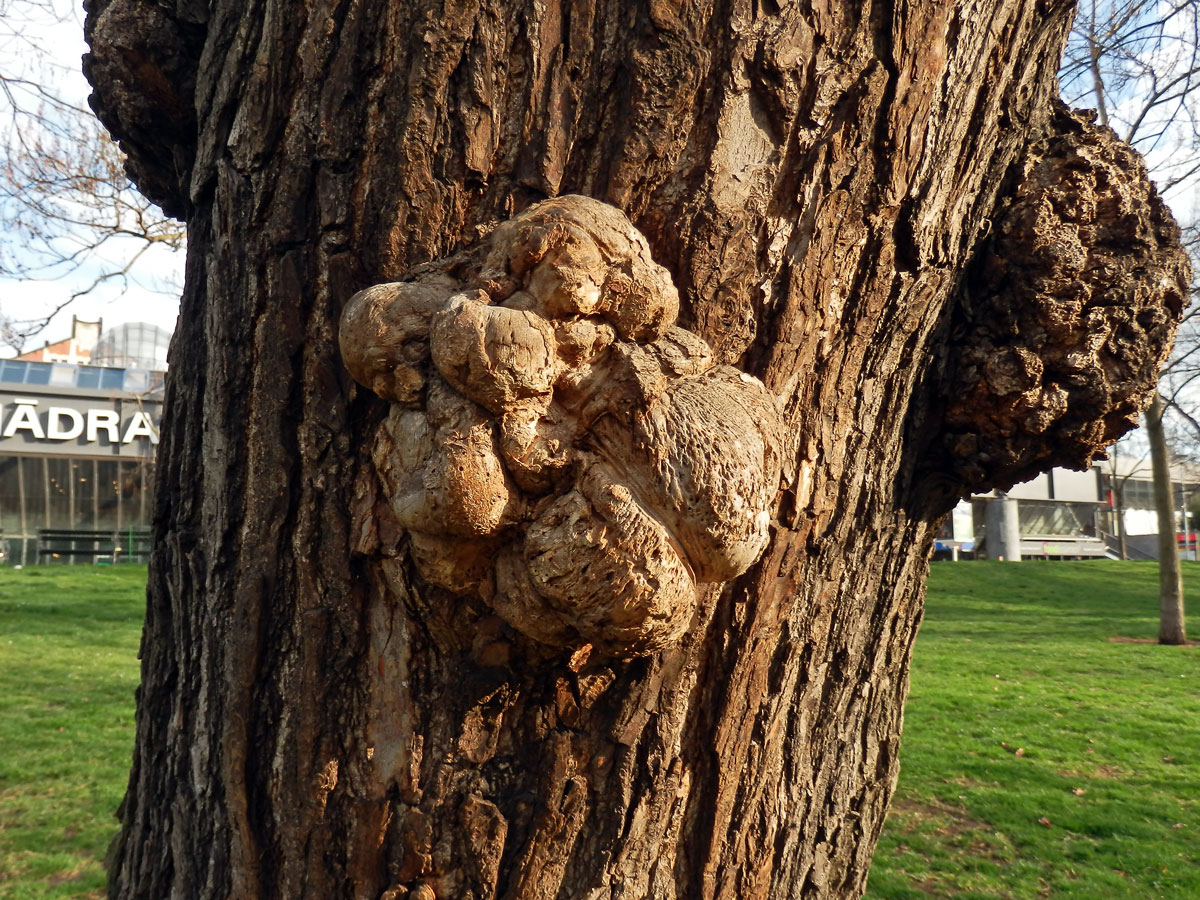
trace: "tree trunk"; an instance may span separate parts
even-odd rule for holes
[[[1125,480],[1121,479],[1118,483],[1114,478],[1114,484],[1119,485],[1114,488],[1120,555],[1121,560],[1128,560],[1127,536],[1124,517],[1125,508],[1124,503],[1124,490]]]
[[[1176,536],[1176,520],[1163,419],[1166,404],[1156,390],[1145,416],[1146,431],[1151,453],[1153,484],[1158,536],[1158,551],[1160,582],[1160,610],[1159,643],[1171,645],[1186,644],[1186,636],[1181,569]]]
[[[1086,122],[1053,107],[1054,74],[1072,9],[1067,3],[988,0],[971,8],[922,1],[898,6],[600,0],[481,0],[472,3],[88,0],[92,102],[128,154],[136,183],[189,224],[188,271],[168,383],[133,772],[109,862],[112,898],[858,898],[897,774],[902,705],[933,533],[958,496],[1087,458],[1134,417],[1164,354],[1186,283],[1171,223],[1152,194],[1092,205],[1106,280],[1122,283],[1122,301],[1054,297],[1054,284],[1092,291],[1086,275],[1062,277],[1055,227],[1029,211],[1066,208],[1054,184],[1144,182],[1144,169]],[[628,214],[679,289],[682,325],[709,342],[715,358],[759,377],[779,402],[783,471],[766,550],[747,574],[703,592],[691,629],[670,647],[644,655],[545,649],[482,598],[457,596],[430,585],[380,508],[376,447],[389,405],[351,382],[337,351],[339,313],[353,293],[464,249],[534,202],[573,192],[602,200]],[[1075,302],[1078,324],[1046,312]],[[1088,162],[1057,165],[1085,143]]]

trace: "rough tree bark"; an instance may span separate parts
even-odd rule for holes
[[[187,282],[172,352],[133,771],[109,861],[113,898],[857,898],[897,773],[902,708],[932,534],[960,493],[1012,482],[1052,464],[1081,463],[1128,425],[1152,385],[1187,284],[1173,224],[1145,183],[1144,168],[1102,130],[1054,105],[1054,74],[1072,7],[1056,0],[836,4],[735,0],[488,0],[430,3],[377,0],[88,0],[92,103],[128,153],[135,182],[190,226]],[[499,592],[453,593],[426,576],[438,568],[389,515],[379,449],[390,404],[352,382],[338,353],[338,316],[356,290],[455,264],[497,225],[542,199],[572,193],[598,199],[627,213],[678,290],[681,326],[708,342],[713,360],[759,377],[779,408],[781,480],[771,487],[768,546],[747,573],[699,591],[689,625],[662,643],[585,647],[562,630],[538,638]],[[413,371],[432,375],[419,347]]]
[[[1152,463],[1154,496],[1157,524],[1157,534],[1160,587],[1160,608],[1159,643],[1170,645],[1186,645],[1186,632],[1181,568],[1176,537],[1177,529],[1172,485],[1163,422],[1166,405],[1157,389],[1145,414],[1145,422]]]

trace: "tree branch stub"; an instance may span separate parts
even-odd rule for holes
[[[481,243],[453,257],[420,267],[407,282],[378,285],[354,295],[343,312],[339,339],[344,361],[355,380],[392,404],[372,454],[391,513],[407,535],[413,560],[424,579],[454,595],[479,597],[518,631],[542,643],[560,647],[592,646],[625,657],[658,651],[678,640],[693,621],[702,595],[696,585],[730,580],[754,565],[767,543],[780,474],[778,413],[774,399],[757,379],[714,362],[707,343],[674,324],[680,301],[668,273],[651,259],[646,240],[615,207],[580,196],[564,196],[537,205],[499,226]]]

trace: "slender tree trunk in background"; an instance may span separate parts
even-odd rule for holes
[[[1160,580],[1160,612],[1159,643],[1173,645],[1186,644],[1186,635],[1182,581],[1176,534],[1176,519],[1165,434],[1162,418],[1165,411],[1165,404],[1160,394],[1155,392],[1145,416],[1145,425],[1151,453],[1153,485],[1158,535],[1158,549]]]
[[[1122,560],[1128,560],[1127,536],[1124,517],[1124,482],[1121,486],[1115,490],[1118,534],[1119,538],[1120,556]]]
[[[1090,378],[1063,381],[1087,332],[1040,325],[1045,348],[1016,346],[1027,301],[1008,296],[1049,260],[1013,262],[1046,225],[999,212],[1062,206],[1017,200],[1028,167],[1093,133],[1052,106],[1055,71],[1072,7],[1038,0],[851,5],[603,0],[479,0],[468,3],[88,0],[94,104],[123,145],[140,188],[189,223],[187,281],[171,359],[133,771],[110,861],[110,896],[124,898],[809,898],[858,898],[896,778],[902,708],[933,533],[962,492],[1015,482],[1053,464],[1079,462],[1122,430],[1151,383],[1179,308],[1178,285],[1154,268],[1134,302],[1104,302],[1125,341]],[[786,423],[783,477],[768,550],[746,575],[705,595],[704,611],[682,643],[648,658],[574,660],[533,653],[483,606],[428,587],[408,563],[407,542],[363,527],[377,490],[370,450],[386,405],[351,383],[337,355],[337,317],[353,292],[455,251],[538,199],[574,191],[620,206],[644,234],[683,297],[682,323],[776,394]],[[1170,244],[1173,227],[1153,202],[1141,200],[1127,239]],[[1104,394],[1076,399],[1077,385],[1100,385]]]

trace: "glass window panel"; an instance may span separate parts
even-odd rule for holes
[[[118,506],[119,492],[118,465],[116,461],[98,461],[96,468],[96,489],[97,493],[96,506],[96,529],[116,529],[118,525]]]
[[[1152,482],[1140,479],[1131,478],[1126,481],[1123,490],[1123,496],[1124,506],[1129,509],[1154,509]]]
[[[50,364],[38,363],[28,363],[28,369],[26,374],[25,383],[29,384],[44,385],[49,384],[50,376],[53,368]]]
[[[1062,503],[1027,501],[1020,501],[1018,508],[1018,513],[1021,533],[1025,535],[1051,536],[1060,535],[1074,535],[1084,532],[1084,519],[1079,513],[1089,514],[1090,510],[1087,506]]]
[[[69,459],[63,458],[44,459],[48,479],[49,511],[46,527],[57,528],[74,528],[73,492],[74,488]]]
[[[35,541],[18,538],[0,538],[0,547],[5,553],[4,563],[10,565],[28,565],[36,559],[36,550]]]
[[[147,390],[149,386],[149,372],[142,370],[124,370],[124,381],[123,386],[125,390],[133,392],[142,392]]]
[[[19,459],[15,457],[0,458],[0,534],[10,537],[23,534],[20,484]]]
[[[122,463],[123,492],[122,499],[123,527],[148,527],[153,510],[153,478],[154,468],[153,464],[143,461]]]
[[[92,351],[92,361],[101,364],[125,367],[164,368],[171,335],[163,329],[147,323],[126,323],[104,333]]]
[[[142,464],[143,478],[143,509],[141,524],[146,527],[151,527],[153,517],[156,485],[156,468],[153,463],[146,462]]]
[[[37,528],[46,527],[47,511],[49,504],[48,486],[45,475],[44,458],[21,458],[21,465],[26,504],[25,508],[27,533],[35,533]]]
[[[74,522],[72,527],[85,530],[94,530],[96,480],[93,473],[94,465],[91,460],[71,460],[71,476],[74,484],[75,506]]]
[[[142,466],[138,461],[121,461],[119,465],[120,495],[119,499],[120,507],[120,520],[119,527],[123,530],[133,527],[137,527],[142,524],[141,507],[141,495],[143,487]]]
[[[77,386],[83,388],[98,388],[100,381],[100,374],[102,370],[98,367],[88,366],[79,366],[77,373]]]
[[[27,364],[21,361],[5,360],[0,360],[0,380],[7,382],[19,383],[23,383]]]
[[[123,387],[125,373],[123,369],[115,368],[101,369],[100,383],[100,387],[105,389],[112,388],[119,389]]]

